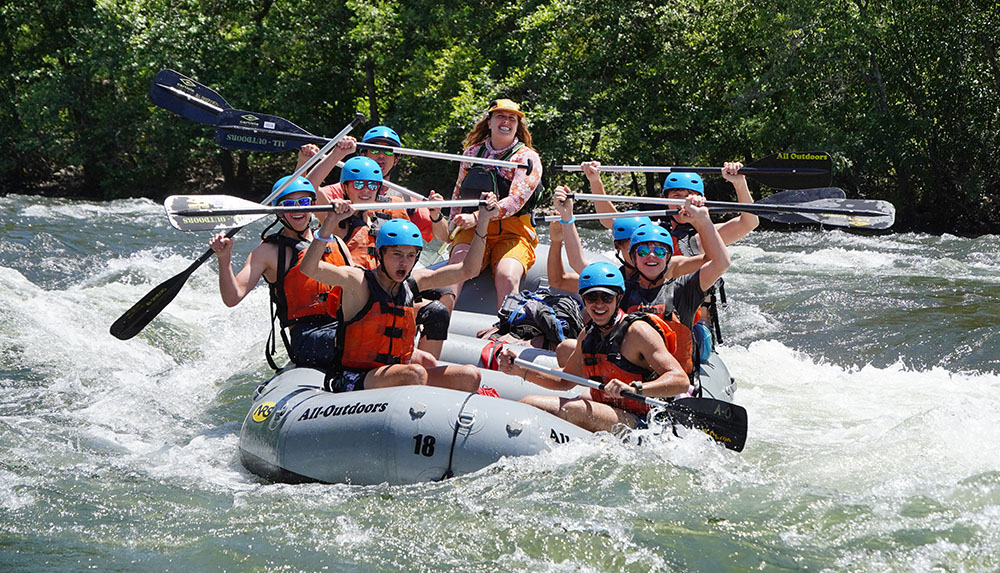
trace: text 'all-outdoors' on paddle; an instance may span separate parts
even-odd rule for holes
[[[832,179],[832,160],[830,154],[825,152],[783,152],[773,154],[752,162],[742,168],[739,173],[762,184],[775,188],[788,189],[819,188],[828,186]],[[717,173],[721,172],[721,167],[671,166],[602,166],[598,169],[602,172],[625,172],[664,173],[678,172]],[[581,165],[554,165],[554,170],[570,172],[582,171]]]
[[[223,148],[265,152],[279,152],[294,149],[308,143],[319,145],[327,143],[329,139],[312,134],[291,122],[278,116],[233,109],[228,109],[219,114],[215,138],[217,143]],[[530,160],[525,164],[510,161],[415,149],[358,142],[357,147],[390,151],[403,155],[494,166],[506,168],[523,169],[529,174],[533,172],[534,166]]]
[[[172,226],[183,231],[219,231],[236,227],[241,227],[267,216],[285,213],[301,213],[332,212],[336,208],[332,205],[282,206],[265,206],[233,196],[221,195],[178,195],[168,197],[164,203],[164,208]],[[472,199],[467,200],[451,200],[408,202],[381,202],[350,204],[355,211],[374,210],[392,210],[419,207],[434,209],[443,208],[477,207],[484,201]]]
[[[664,409],[666,417],[674,423],[703,431],[727,448],[738,452],[744,450],[747,434],[748,420],[745,408],[732,403],[710,398],[681,398],[669,402],[624,390],[623,397],[654,407]],[[515,365],[586,387],[603,390],[605,384],[531,362],[518,358],[513,359]]]

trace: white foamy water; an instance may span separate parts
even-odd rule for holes
[[[740,385],[736,398],[749,411],[750,431],[745,452],[730,453],[700,435],[681,440],[647,434],[642,446],[625,445],[607,435],[569,444],[546,455],[503,460],[471,476],[414,486],[279,485],[262,483],[239,465],[238,432],[254,386],[269,374],[262,355],[268,327],[267,293],[261,288],[233,310],[218,298],[214,261],[198,270],[167,309],[136,338],[121,342],[107,333],[111,322],[160,282],[180,272],[204,250],[208,236],[183,234],[168,227],[159,205],[144,200],[96,204],[10,196],[0,199],[6,232],[0,241],[0,541],[4,570],[243,570],[247,569],[589,571],[714,570],[991,571],[1000,568],[1000,377],[999,253],[995,240],[909,234],[868,237],[837,232],[755,233],[733,248],[722,355]],[[256,243],[256,228],[238,234],[237,261]]]

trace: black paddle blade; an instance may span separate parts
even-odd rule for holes
[[[823,188],[829,186],[832,179],[832,160],[830,154],[825,152],[782,152],[759,159],[740,171],[747,176],[765,185],[776,188],[785,189]]]
[[[215,140],[220,146],[227,149],[267,152],[280,152],[298,148],[307,143],[313,143],[324,146],[330,139],[315,136],[286,119],[276,116],[233,109],[229,109],[219,114]]]
[[[739,452],[743,450],[746,441],[748,424],[746,409],[736,404],[710,398],[681,398],[668,403],[669,408],[662,416],[669,418],[674,423],[703,431],[727,448]]]
[[[756,202],[762,204],[786,204],[805,203],[825,199],[842,199],[846,198],[846,194],[843,189],[834,187],[823,187],[819,188],[795,189],[780,191],[760,199]]]
[[[194,270],[202,263],[200,259],[184,271],[160,284],[148,293],[113,323],[110,328],[110,334],[121,340],[127,340],[135,336],[165,308],[176,296]]]
[[[203,85],[173,70],[165,69],[157,73],[151,86],[149,95],[152,102],[159,107],[178,114],[184,117],[200,123],[215,124],[219,113],[230,107],[229,103],[217,93]]]
[[[867,216],[829,212],[825,213],[759,213],[757,214],[772,221],[789,224],[812,224],[817,223],[832,226],[861,229],[884,230],[889,228],[894,224],[895,216],[895,207],[890,203],[882,200],[842,199],[831,198],[813,201],[807,204],[812,208],[849,209],[861,212],[881,213],[876,216]]]

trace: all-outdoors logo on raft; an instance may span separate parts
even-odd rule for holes
[[[389,403],[381,403],[365,404],[358,402],[349,406],[329,405],[325,407],[317,407],[308,409],[300,416],[299,421],[306,420],[313,420],[320,416],[325,417],[356,414],[363,414],[376,412],[385,412]]]
[[[252,419],[256,422],[264,422],[274,411],[276,403],[274,402],[266,402],[258,405],[254,410],[252,414]]]

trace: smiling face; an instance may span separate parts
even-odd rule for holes
[[[382,184],[380,181],[352,180],[354,181],[346,181],[342,184],[349,200],[353,203],[369,203],[375,201]]]
[[[665,270],[671,254],[670,248],[658,242],[646,242],[635,245],[632,250],[633,262],[636,268],[642,275],[648,279],[657,277]]]
[[[606,326],[614,317],[618,307],[620,296],[607,291],[603,289],[594,288],[587,291],[582,295],[584,303],[585,309],[595,324],[600,327]]]
[[[294,230],[300,233],[304,231],[308,226],[311,220],[311,213],[305,212],[297,213],[283,213],[278,216],[285,221],[285,223]],[[283,203],[290,202],[297,204],[299,199],[305,197],[314,198],[313,195],[305,191],[298,191],[284,196],[278,204],[280,207]]]
[[[492,113],[489,120],[489,126],[491,137],[491,143],[494,148],[500,148],[508,146],[513,140],[516,134],[519,118],[517,114],[507,111],[497,110]]]
[[[401,282],[405,281],[418,261],[421,248],[414,246],[401,245],[393,246],[383,247],[381,251],[382,255],[382,264],[386,274],[395,282]]]

